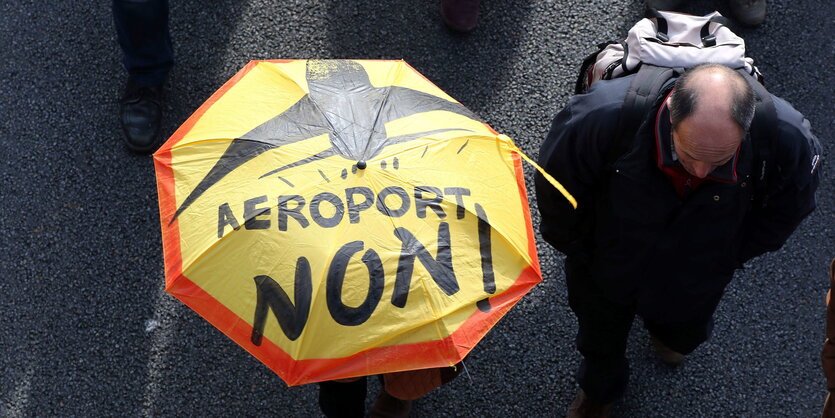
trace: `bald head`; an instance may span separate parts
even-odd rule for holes
[[[747,82],[739,73],[725,66],[718,64],[702,64],[689,70],[676,81],[669,105],[671,112],[671,120],[674,128],[682,121],[695,113],[708,114],[713,114],[715,119],[722,116],[735,123],[744,132],[748,130],[754,115],[755,107],[754,94]]]
[[[706,64],[695,67],[678,79],[668,103],[673,131],[673,141],[676,153],[682,166],[693,175],[702,179],[716,168],[726,163],[732,159],[753,119],[755,107],[753,92],[747,82],[741,75],[725,66],[714,64]]]

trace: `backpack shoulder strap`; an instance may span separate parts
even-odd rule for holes
[[[756,97],[756,111],[749,131],[754,156],[752,178],[754,182],[754,203],[756,207],[766,207],[768,202],[768,187],[776,173],[777,169],[775,161],[777,138],[777,118],[776,109],[772,97],[760,82],[743,69],[738,70],[748,82],[753,90]]]
[[[683,73],[683,69],[660,67],[647,64],[642,64],[630,84],[621,111],[615,143],[609,149],[607,161],[611,164],[627,151],[631,140],[635,135],[650,109],[657,100],[661,92],[671,79]]]

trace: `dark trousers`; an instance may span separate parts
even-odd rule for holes
[[[118,40],[123,53],[123,63],[129,75],[130,80],[142,86],[154,86],[163,84],[173,64],[173,55],[168,24],[168,0],[114,0],[112,6],[113,16]]]
[[[324,381],[319,383],[319,404],[321,412],[328,418],[363,418],[365,414],[365,404],[367,392],[367,378],[363,377],[358,380],[351,382]]]
[[[627,339],[636,313],[636,307],[619,305],[607,299],[593,281],[587,267],[568,258],[565,263],[569,304],[578,319],[577,347],[583,357],[577,376],[578,382],[589,398],[599,403],[611,403],[622,397],[627,385],[629,376],[629,365],[625,355]],[[670,348],[682,354],[688,354],[709,338],[713,327],[712,310],[686,322],[668,323],[644,318],[644,325],[651,335],[658,339]]]

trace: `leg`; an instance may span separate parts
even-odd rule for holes
[[[622,397],[628,382],[629,368],[625,355],[627,338],[635,313],[634,308],[617,305],[604,297],[601,291],[592,281],[587,267],[568,258],[565,263],[565,267],[570,307],[577,317],[578,323],[577,347],[583,356],[583,360],[577,374],[579,385],[589,399],[596,403],[603,404],[611,403]]]
[[[157,86],[163,84],[173,64],[173,55],[168,25],[168,0],[114,0],[112,7],[114,21],[119,43],[123,52],[123,62],[131,80],[141,86]]]
[[[325,416],[329,418],[363,418],[365,413],[365,401],[367,390],[367,378],[363,377],[356,380],[348,382],[340,381],[328,381],[319,383],[319,403],[320,409]]]
[[[685,355],[689,354],[704,342],[708,340],[712,332],[714,326],[713,317],[708,317],[710,318],[677,323],[667,324],[661,324],[645,319],[644,322],[645,327],[653,337],[657,339],[667,347],[678,353]]]
[[[676,352],[685,355],[693,351],[710,337],[714,326],[713,315],[721,298],[722,292],[706,295],[694,301],[691,306],[693,314],[692,319],[670,323],[657,318],[644,318],[644,325],[652,337],[660,341],[663,345]]]
[[[118,40],[123,52],[123,63],[129,75],[128,82],[120,102],[120,119],[127,147],[135,153],[146,154],[155,150],[160,136],[162,116],[162,86],[173,64],[172,51],[168,27],[168,0],[114,0],[112,9]]]

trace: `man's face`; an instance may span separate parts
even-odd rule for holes
[[[712,115],[701,115],[697,113],[683,120],[672,131],[674,147],[680,163],[687,172],[698,178],[704,178],[716,169],[731,160],[735,154],[743,137],[743,130],[730,119],[713,117]]]

